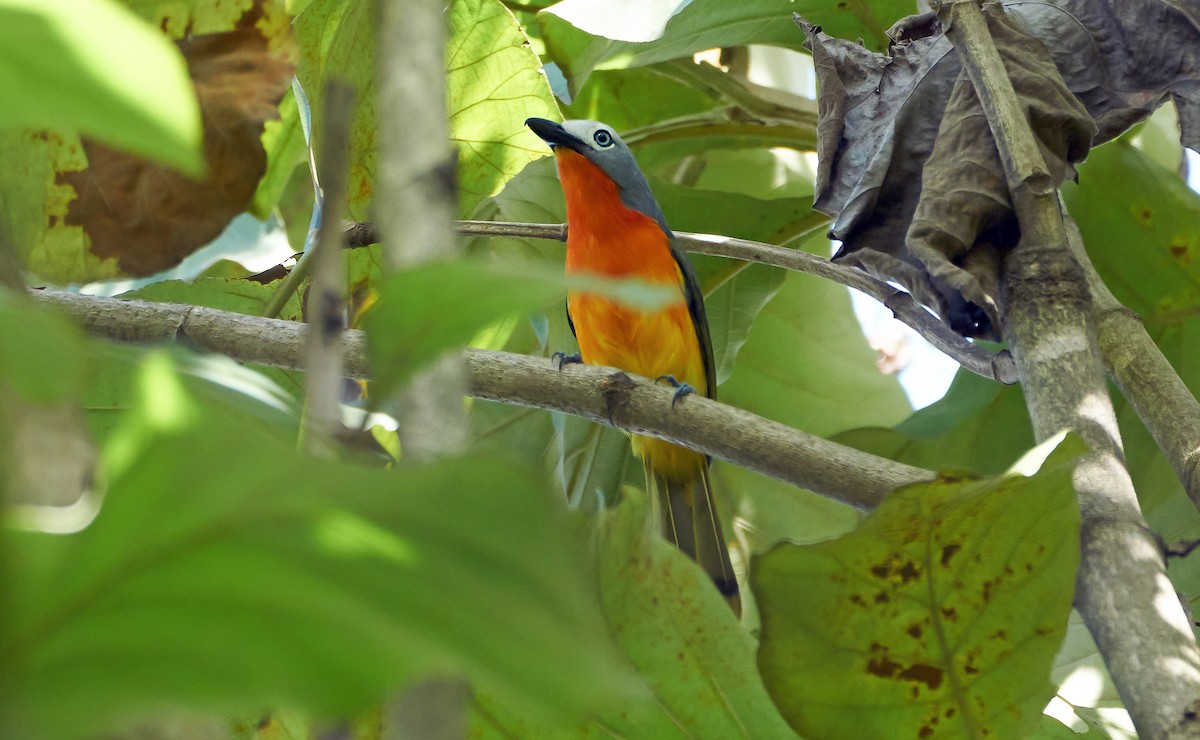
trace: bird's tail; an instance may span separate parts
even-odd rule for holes
[[[741,613],[740,594],[712,491],[707,461],[701,458],[694,476],[678,479],[661,474],[646,461],[646,477],[648,485],[653,484],[657,498],[660,531],[664,537],[701,566],[737,615]]]

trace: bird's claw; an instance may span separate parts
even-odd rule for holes
[[[680,382],[671,374],[659,376],[655,382],[663,382],[675,388],[676,390],[673,396],[671,405],[673,409],[677,402],[682,398],[688,395],[695,394],[696,392],[695,388],[686,382]]]
[[[571,364],[582,363],[582,358],[580,353],[567,354],[561,351],[557,351],[552,354],[550,359],[556,364],[557,369],[561,371],[564,365]]]

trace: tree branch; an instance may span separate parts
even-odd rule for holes
[[[1100,349],[1107,371],[1164,453],[1193,503],[1200,507],[1200,405],[1148,333],[1139,316],[1119,302],[1102,280],[1088,257],[1080,234],[1074,222],[1068,219],[1068,243],[1086,273],[1093,300]]]
[[[977,0],[948,0],[937,11],[947,34],[960,54],[984,110],[999,151],[1021,231],[1021,242],[1005,259],[1001,281],[1005,328],[1024,390],[1038,442],[1065,428],[1077,431],[1093,449],[1078,465],[1073,479],[1081,510],[1081,558],[1074,600],[1096,643],[1140,735],[1147,738],[1194,737],[1198,729],[1194,703],[1200,695],[1200,650],[1167,574],[1158,544],[1141,515],[1130,477],[1124,466],[1121,442],[1101,363],[1086,276],[1068,248],[1057,192]],[[997,5],[988,12],[1004,13]]]
[[[308,322],[316,330],[309,333],[306,351],[306,392],[304,440],[307,449],[314,454],[329,457],[334,456],[337,431],[341,429],[342,341],[345,319],[346,254],[340,245],[345,233],[337,226],[342,222],[350,164],[349,148],[354,89],[344,82],[330,81],[325,85],[324,104],[324,136],[320,180],[324,189],[322,221],[311,259],[313,265],[308,305]]]
[[[677,244],[689,252],[755,262],[818,276],[857,290],[877,300],[891,310],[895,316],[918,332],[935,347],[975,374],[1007,384],[1015,383],[1017,376],[1012,358],[1007,351],[993,353],[965,340],[915,301],[910,294],[896,289],[859,269],[842,266],[803,251],[731,237],[683,232],[675,232]],[[566,225],[480,221],[459,221],[458,231],[463,236],[533,238],[566,241]],[[347,228],[349,246],[364,246],[380,241],[372,224],[356,223]]]
[[[901,486],[935,479],[935,473],[856,450],[700,396],[690,396],[672,408],[673,388],[598,366],[570,365],[559,372],[549,359],[480,350],[466,350],[462,353],[467,376],[467,392],[476,398],[559,411],[632,432],[662,438],[862,509],[874,508],[888,491]],[[179,341],[241,361],[292,369],[302,368],[305,326],[299,323],[249,316],[200,307],[95,297],[56,291],[37,291],[36,299],[56,306],[81,322],[89,334],[118,341],[145,342]],[[350,377],[369,378],[363,332],[351,330],[345,334],[345,369]]]
[[[448,134],[445,75],[446,19],[443,0],[376,0],[379,22],[377,73],[377,132],[379,152],[376,202],[387,205],[377,210],[384,255],[390,270],[398,271],[457,255],[462,248],[453,230],[458,201],[455,154]],[[469,442],[469,430],[462,402],[465,380],[461,359],[449,354],[418,373],[396,397],[391,411],[397,419],[400,444],[407,458],[427,460],[460,452]]]

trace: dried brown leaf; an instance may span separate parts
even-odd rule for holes
[[[88,168],[58,173],[58,182],[73,186],[77,197],[71,202],[65,218],[66,225],[82,227],[90,240],[91,252],[102,259],[115,257],[122,272],[133,276],[146,275],[172,267],[200,247],[213,240],[234,217],[245,210],[266,167],[266,156],[260,139],[266,121],[278,117],[278,104],[289,87],[294,68],[293,54],[272,35],[277,29],[264,33],[267,15],[263,0],[257,0],[231,31],[186,37],[177,42],[187,62],[201,107],[208,176],[198,181],[167,168],[84,139]]]
[[[956,52],[928,13],[902,20],[889,33],[894,42],[887,54],[876,54],[803,23],[812,49],[820,87],[819,155],[816,208],[836,217],[831,233],[844,244],[836,260],[857,264],[883,278],[900,282],[965,336],[989,335],[996,319],[992,298],[1000,254],[1018,238],[1004,177],[991,135]],[[1179,108],[1184,145],[1200,149],[1200,5],[1194,0],[1053,0],[1035,3],[1012,0],[989,12],[999,46],[1050,167],[1060,182],[1074,173],[1070,164],[1085,157],[1093,125],[1095,144],[1114,138],[1170,98]]]

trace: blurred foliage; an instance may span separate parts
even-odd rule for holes
[[[36,404],[78,402],[103,456],[94,491],[75,507],[41,513],[42,528],[14,514],[0,533],[0,736],[80,737],[150,725],[194,728],[215,715],[234,738],[296,738],[345,719],[363,739],[379,734],[377,706],[416,679],[462,675],[475,691],[469,715],[472,737],[793,737],[862,737],[881,727],[953,737],[968,720],[1005,736],[1064,737],[1073,731],[1039,711],[1081,671],[1104,672],[1084,629],[1068,622],[1076,527],[1066,481],[1072,441],[1030,479],[1004,473],[1034,445],[1021,391],[961,373],[944,399],[913,414],[895,377],[880,373],[843,288],[809,276],[712,257],[695,257],[713,334],[720,400],[824,437],[944,473],[940,482],[898,493],[872,516],[721,462],[713,474],[745,594],[745,617],[736,620],[697,567],[652,534],[639,464],[622,433],[569,416],[475,400],[467,403],[475,444],[460,458],[435,464],[310,459],[296,450],[303,409],[303,375],[197,355],[92,341],[54,313],[0,298],[0,389]],[[483,220],[561,223],[564,201],[547,148],[522,125],[527,116],[603,119],[627,136],[673,229],[753,239],[827,255],[826,217],[811,210],[814,101],[769,95],[753,83],[753,43],[800,49],[804,38],[791,13],[876,49],[886,46],[883,31],[911,7],[893,0],[754,0],[742,3],[610,0],[453,0],[448,7],[447,102],[459,160],[460,214]],[[227,4],[129,0],[134,14],[108,0],[59,7],[22,0],[0,0],[0,38],[22,37],[0,53],[39,74],[18,77],[38,103],[0,114],[7,191],[0,224],[32,266],[89,278],[120,273],[80,257],[80,240],[60,227],[73,192],[43,160],[51,149],[80,169],[87,156],[73,141],[84,134],[173,166],[194,166],[198,146],[193,107],[165,39],[228,30],[241,15]],[[575,349],[563,308],[562,244],[539,239],[470,238],[470,259],[384,277],[377,246],[348,252],[349,324],[365,326],[378,377],[368,397],[383,396],[444,350],[469,345],[542,356]],[[1165,114],[1092,154],[1063,194],[1107,283],[1146,323],[1188,386],[1200,390],[1200,361],[1194,358],[1200,201],[1179,179],[1180,148],[1174,122]],[[293,249],[303,250],[313,207],[309,141],[321,141],[321,85],[336,74],[357,84],[349,213],[364,220],[375,207],[375,27],[372,3],[349,0],[254,1],[276,10],[263,34],[275,40],[291,19],[302,93],[288,92],[261,133],[264,168],[244,209],[281,219]],[[1151,525],[1168,541],[1198,537],[1200,518],[1139,419],[1116,397],[1128,462]],[[248,281],[235,270],[147,285],[129,296],[261,314],[286,272],[281,266]],[[1118,735],[1115,694],[1109,685],[1069,711],[1073,729]],[[982,626],[948,651],[928,640],[928,623],[948,608]],[[942,576],[937,557],[915,571],[872,567],[957,547],[951,559],[977,557],[978,568]],[[63,14],[68,33],[23,36],[10,20]],[[1200,599],[1200,558],[1171,563],[1177,589]],[[885,581],[893,608],[859,608],[871,579]],[[692,54],[724,46],[729,67],[692,67]],[[658,300],[645,286],[606,285],[628,300]],[[935,592],[935,600],[898,602],[904,587]],[[988,677],[973,680],[957,658],[973,655]],[[280,315],[303,318],[303,289]],[[961,708],[932,727],[922,712]],[[977,594],[1007,588],[1005,606]],[[66,130],[42,138],[17,126]]]

